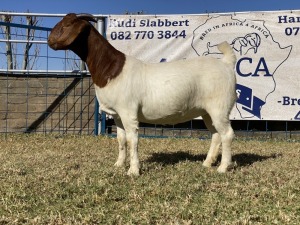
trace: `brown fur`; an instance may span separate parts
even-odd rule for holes
[[[58,23],[55,26],[52,30],[49,36],[48,41],[49,46],[55,50],[71,50],[87,63],[90,72],[94,83],[101,88],[105,87],[109,81],[117,77],[121,72],[125,63],[125,55],[113,47],[88,21],[94,21],[92,17],[86,16],[76,16],[76,14],[68,14]]]

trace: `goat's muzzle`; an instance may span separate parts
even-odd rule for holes
[[[48,38],[48,46],[54,50],[58,49],[56,48],[56,44],[51,42]]]
[[[60,50],[59,47],[59,43],[58,45],[57,41],[53,40],[53,38],[51,38],[51,35],[48,39],[48,45],[51,49],[56,50]]]

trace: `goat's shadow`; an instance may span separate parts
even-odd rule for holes
[[[152,153],[152,155],[145,161],[148,162],[153,162],[158,163],[164,166],[165,165],[173,165],[181,162],[182,161],[188,161],[195,162],[202,161],[205,159],[206,155],[202,154],[198,155],[194,155],[187,152],[182,151],[178,151],[176,152],[172,152],[164,153],[166,152],[156,153]]]
[[[152,155],[145,161],[148,162],[153,162],[161,164],[162,166],[173,165],[174,165],[183,161],[200,162],[204,161],[206,157],[206,154],[203,154],[195,155],[188,152],[182,151],[176,151],[178,152],[166,153],[152,153]],[[266,156],[250,153],[237,153],[239,154],[234,154],[232,158],[232,161],[236,163],[237,167],[244,167],[249,166],[256,162],[259,162],[274,158],[281,157],[281,154],[274,154]],[[219,155],[216,163],[219,163],[221,159],[221,155]]]

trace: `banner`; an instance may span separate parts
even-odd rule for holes
[[[162,63],[182,59],[186,59],[198,57],[221,57],[220,53],[217,48],[217,44],[226,41],[230,43],[237,57],[236,70],[237,83],[236,90],[238,98],[230,116],[234,120],[300,120],[300,11],[278,11],[276,12],[260,12],[192,15],[149,16],[145,15],[132,16],[109,16],[107,23],[107,38],[111,44],[124,53],[135,57],[143,61],[151,63]]]

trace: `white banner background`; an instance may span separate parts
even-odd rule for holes
[[[236,66],[237,86],[237,93],[239,98],[231,114],[231,119],[239,120],[243,119],[252,120],[300,120],[300,11],[279,11],[275,12],[263,12],[196,15],[145,16],[108,16],[107,31],[107,38],[113,46],[126,54],[134,56],[143,61],[153,63],[160,63],[202,56],[221,57],[215,45],[226,40],[231,44],[235,51],[238,59]]]

